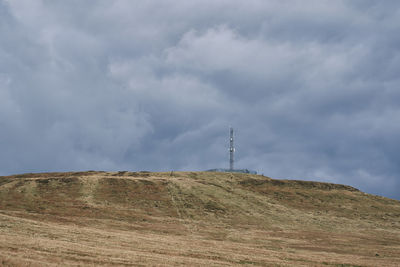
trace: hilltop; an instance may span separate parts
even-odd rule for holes
[[[27,265],[31,266],[56,265],[186,265],[195,266],[208,265],[343,266],[398,266],[400,262],[400,201],[364,193],[350,186],[317,182],[290,180],[278,180],[259,175],[235,173],[189,172],[158,173],[144,172],[89,172],[25,174],[0,177],[0,265]]]

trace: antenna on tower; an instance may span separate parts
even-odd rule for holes
[[[235,150],[234,145],[234,132],[232,127],[230,127],[230,146],[229,150],[230,154],[230,159],[229,164],[230,162],[230,169],[228,170],[234,170],[234,154]]]

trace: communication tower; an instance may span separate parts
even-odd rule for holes
[[[229,150],[229,169],[220,168],[212,169],[207,170],[207,171],[212,172],[227,172],[242,173],[253,174],[257,174],[257,172],[252,170],[246,169],[234,169],[234,155],[235,151],[234,144],[234,131],[232,127],[230,127],[230,131]]]
[[[230,156],[230,162],[229,160],[230,166],[230,170],[234,170],[234,154],[235,150],[234,145],[234,132],[232,126],[230,129],[230,146],[229,150]]]

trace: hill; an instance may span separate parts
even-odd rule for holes
[[[233,173],[191,172],[158,173],[140,172],[89,172],[26,174],[0,177],[0,266],[91,265],[121,266],[128,265],[161,265],[218,266],[222,265],[301,266],[398,266],[400,262],[400,201],[367,194],[349,186],[325,183],[289,180],[277,180],[258,175]]]

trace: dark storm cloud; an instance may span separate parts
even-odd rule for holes
[[[318,180],[349,184],[368,192],[398,198],[400,164],[398,136],[400,132],[400,96],[398,71],[400,67],[400,5],[395,1],[256,1],[81,1],[0,1],[0,173],[4,174],[39,171],[97,169],[116,170],[203,170],[227,165],[227,132],[230,125],[237,129],[237,167],[250,168],[273,177]]]

